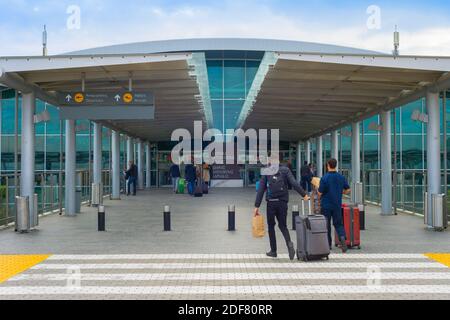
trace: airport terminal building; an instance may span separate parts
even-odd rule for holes
[[[57,100],[43,99],[45,94],[55,92],[74,92],[84,89],[88,91],[124,89],[129,90],[148,90],[155,95],[155,117],[151,120],[122,121],[118,119],[75,119],[77,185],[86,201],[90,196],[90,189],[100,162],[103,173],[100,178],[107,193],[112,192],[115,142],[113,130],[117,134],[121,169],[132,158],[137,159],[143,173],[142,185],[148,187],[165,187],[171,184],[169,177],[169,156],[174,143],[170,142],[170,134],[174,128],[192,128],[194,120],[203,120],[205,128],[215,128],[223,131],[239,128],[280,128],[282,156],[290,161],[293,171],[297,174],[299,164],[306,160],[319,166],[336,154],[341,162],[340,169],[353,181],[356,169],[364,186],[365,201],[382,203],[382,176],[384,128],[388,127],[391,150],[392,199],[397,208],[422,214],[428,174],[427,136],[428,128],[427,98],[422,91],[430,85],[438,84],[440,136],[440,172],[442,193],[447,191],[448,162],[447,115],[450,108],[447,80],[448,58],[406,57],[395,57],[381,53],[331,45],[277,40],[243,39],[192,39],[149,42],[90,49],[49,58],[41,57],[0,57],[0,103],[1,191],[2,203],[0,225],[10,222],[14,208],[14,196],[20,192],[22,150],[22,122],[23,87],[11,85],[21,82],[38,87],[43,92],[35,95],[35,115],[48,111],[45,121],[36,121],[34,151],[35,155],[34,172],[35,193],[39,195],[39,212],[47,212],[64,206],[66,179],[67,121],[61,118]],[[246,165],[240,168],[240,177],[245,187],[252,187],[259,175],[259,166]],[[101,157],[95,156],[101,136]],[[14,77],[2,76],[2,74],[14,73]],[[391,122],[383,127],[388,115]]]

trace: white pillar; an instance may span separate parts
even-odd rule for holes
[[[102,182],[102,127],[99,123],[94,123],[94,129],[93,162],[93,183],[97,184],[101,184]]]
[[[311,142],[308,140],[306,143],[306,152],[305,150],[306,156],[306,160],[308,163],[309,165],[311,162]]]
[[[323,167],[323,137],[321,136],[316,139],[316,145],[317,163],[317,176],[321,178],[323,175],[324,168]]]
[[[355,183],[361,182],[360,165],[360,160],[361,162],[360,155],[360,122],[357,122],[352,124],[352,148],[351,152],[352,166],[352,182]]]
[[[440,144],[440,112],[439,93],[429,92],[427,94],[427,111],[428,115],[427,136],[427,171],[428,179],[427,177],[428,185],[428,212],[424,213],[427,214],[429,223],[432,221],[432,208],[431,204],[432,194],[441,194],[441,161],[440,157],[441,153]]]
[[[120,200],[120,180],[121,176],[120,161],[120,135],[117,131],[113,131],[112,134],[112,200]]]
[[[20,193],[22,197],[29,197],[30,221],[34,221],[34,218],[37,214],[37,208],[34,208],[35,180],[35,128],[34,117],[36,104],[35,99],[35,93],[24,93],[22,96],[22,123],[21,146],[21,174]]]
[[[302,160],[301,152],[302,146],[302,142],[299,141],[297,144],[297,177],[296,177],[298,182],[299,181],[301,180],[301,169],[303,165]]]
[[[65,155],[65,212],[66,216],[76,216],[76,205],[75,201],[76,197],[76,139],[75,120],[66,120],[66,132]]]
[[[382,191],[381,193],[382,215],[393,215],[392,208],[392,148],[391,115],[391,111],[381,112],[381,122],[382,126],[381,137],[381,187]]]
[[[145,146],[146,160],[146,188],[149,189],[150,189],[151,185],[151,150],[150,145],[148,142]]]
[[[144,188],[144,169],[145,165],[144,158],[144,146],[142,141],[140,140],[138,144],[138,159],[137,163],[138,167],[138,186],[139,190],[143,190]]]
[[[127,163],[126,165],[128,169],[129,163],[131,161],[135,162],[134,161],[134,145],[133,140],[130,136],[127,141]]]
[[[340,159],[339,158],[339,140],[338,131],[333,131],[331,135],[331,157],[337,160],[338,163],[337,170],[339,170]]]

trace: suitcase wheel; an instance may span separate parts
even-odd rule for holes
[[[361,250],[361,246],[358,246],[358,250]]]
[[[328,257],[327,255],[326,260],[329,261],[329,256]]]

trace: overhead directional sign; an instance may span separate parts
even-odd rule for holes
[[[136,92],[122,91],[120,92],[64,92],[58,94],[58,101],[61,106],[124,106],[128,105],[139,106],[139,105],[146,106],[150,106],[154,105],[154,95],[148,92]]]

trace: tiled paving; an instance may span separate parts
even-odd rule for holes
[[[329,261],[305,263],[287,260],[284,247],[280,247],[280,259],[270,260],[263,255],[268,245],[268,239],[253,239],[251,233],[251,216],[254,191],[238,189],[213,190],[212,194],[200,199],[171,194],[169,190],[154,190],[120,201],[106,201],[107,215],[107,233],[96,232],[96,212],[94,208],[83,208],[83,213],[75,218],[52,216],[42,219],[39,231],[24,235],[15,234],[11,229],[0,231],[0,254],[16,254],[15,261],[30,261],[18,269],[11,268],[11,255],[0,288],[0,299],[165,299],[178,300],[201,299],[338,299],[349,299],[450,299],[450,254],[450,232],[435,233],[425,230],[422,219],[412,216],[381,217],[376,206],[368,209],[367,224],[368,230],[362,233],[363,247],[344,256],[336,248]],[[235,204],[237,208],[237,232],[227,232],[227,204]],[[165,204],[171,204],[173,232],[162,232],[162,210]],[[30,256],[20,256],[20,254],[53,254],[49,256],[38,256],[41,260],[36,261]],[[292,204],[299,200],[294,194]],[[4,255],[0,262],[6,261]]]

